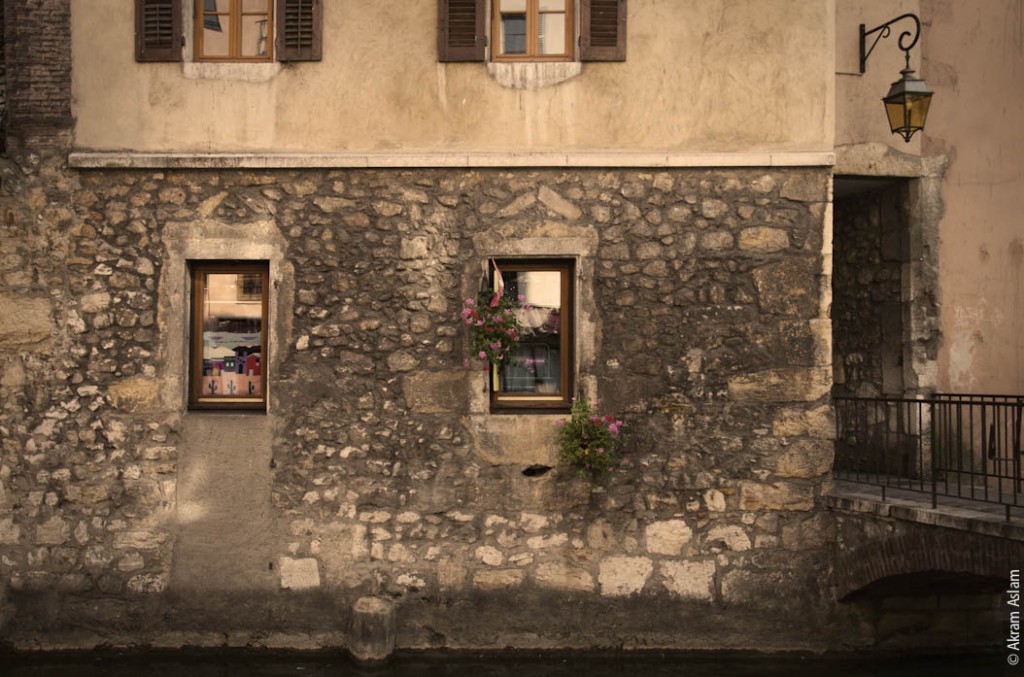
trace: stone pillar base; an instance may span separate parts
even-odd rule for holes
[[[395,615],[393,603],[385,599],[373,597],[359,598],[353,607],[353,616],[349,639],[349,651],[355,659],[361,662],[372,662],[385,660],[393,651],[395,642]]]

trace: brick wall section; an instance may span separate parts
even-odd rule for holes
[[[62,146],[69,140],[72,121],[71,112],[71,48],[69,0],[5,0],[3,21],[5,37],[4,52],[7,74],[8,143],[11,147]]]

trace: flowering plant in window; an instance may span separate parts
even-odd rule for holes
[[[464,323],[469,331],[471,353],[480,360],[495,365],[500,364],[515,351],[526,332],[519,320],[521,310],[527,307],[523,303],[523,297],[511,298],[500,289],[496,293],[481,292],[476,299],[466,299],[461,315]]]
[[[573,400],[570,418],[558,421],[558,441],[560,449],[560,459],[574,469],[579,476],[594,481],[600,480],[612,472],[622,458],[623,441],[620,435],[624,422],[608,415],[600,416],[595,407],[585,396]]]

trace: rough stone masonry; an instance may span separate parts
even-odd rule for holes
[[[398,647],[523,647],[832,648],[866,641],[858,624],[837,608],[830,587],[832,520],[820,507],[832,460],[827,169],[517,170],[70,170],[57,155],[41,154],[3,164],[0,255],[0,581],[7,592],[0,637],[16,646],[156,645],[343,646],[354,600],[382,596],[395,602]],[[577,259],[577,386],[627,423],[629,460],[605,485],[591,487],[557,465],[554,415],[499,415],[488,412],[485,373],[467,366],[466,341],[458,314],[489,256],[557,256]],[[200,258],[268,260],[272,266],[268,414],[187,413],[188,262]]]

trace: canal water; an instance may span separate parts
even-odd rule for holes
[[[320,654],[238,653],[200,653],[121,654],[111,653],[44,655],[0,655],[0,677],[436,677],[833,677],[981,677],[1011,675],[1024,676],[1024,666],[1010,666],[1005,652],[940,656],[919,656],[842,654],[821,656],[642,652],[634,653],[575,654],[514,652],[508,653],[398,653],[382,666],[360,666],[343,656]]]

